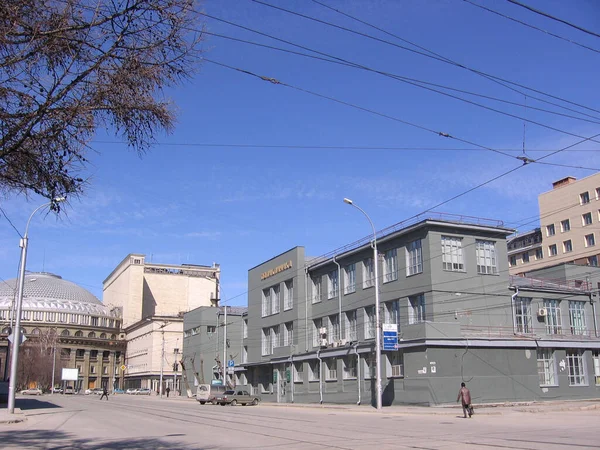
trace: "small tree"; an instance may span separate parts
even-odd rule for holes
[[[152,144],[157,133],[171,130],[174,124],[174,106],[160,95],[164,88],[176,85],[191,75],[200,56],[200,15],[193,0],[3,0],[0,4],[0,190],[5,192],[34,192],[50,199],[68,194],[81,192],[84,186],[83,170],[86,165],[87,145],[99,126],[112,129],[125,140],[130,147],[142,154]]]
[[[61,350],[58,337],[54,329],[42,330],[39,334],[33,335],[23,344],[19,347],[18,374],[19,388],[24,388],[34,385],[46,389],[52,388],[52,369],[54,365],[54,374],[55,380],[59,380],[61,370],[63,365],[60,356]]]

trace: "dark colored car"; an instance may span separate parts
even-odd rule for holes
[[[260,398],[258,396],[252,395],[247,391],[241,390],[236,391],[232,390],[227,390],[222,394],[218,395],[215,400],[219,404],[223,406],[228,404],[232,406],[236,406],[237,404],[246,405],[251,405],[255,406],[260,402]]]

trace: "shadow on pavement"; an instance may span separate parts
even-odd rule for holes
[[[20,409],[24,411],[27,410],[39,409],[58,408],[62,408],[55,404],[50,402],[32,398],[15,398],[15,407]]]
[[[45,449],[49,450],[68,449],[97,450],[105,449],[110,450],[120,449],[137,450],[147,449],[162,450],[188,450],[192,449],[203,450],[215,449],[217,447],[205,447],[193,446],[178,442],[172,439],[150,438],[140,438],[113,440],[109,439],[95,440],[75,438],[72,434],[60,431],[38,430],[28,430],[25,432],[0,432],[0,440],[3,449],[12,448]]]

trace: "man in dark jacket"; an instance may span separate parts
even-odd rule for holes
[[[467,412],[469,417],[472,415],[471,396],[469,389],[466,386],[464,382],[462,382],[457,399],[457,403],[460,399],[462,406],[463,410],[464,418],[467,418]]]
[[[102,394],[100,398],[101,401],[104,398],[102,397],[106,397],[106,400],[108,400],[108,392],[106,387],[104,387],[103,390]]]

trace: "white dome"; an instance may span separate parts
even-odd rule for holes
[[[29,273],[25,275],[22,310],[35,311],[49,311],[90,314],[98,316],[115,317],[115,314],[91,293],[85,289],[69,281],[63,280],[60,276],[44,272],[39,273]],[[17,294],[17,279],[12,279],[0,284],[0,309],[12,309]]]

